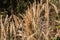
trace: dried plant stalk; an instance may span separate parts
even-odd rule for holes
[[[6,33],[5,28],[2,21],[2,14],[1,17],[1,40],[6,40]]]
[[[17,20],[17,16],[13,15],[13,18],[15,22],[16,27],[18,28],[19,24],[19,21]]]
[[[40,4],[42,7],[42,0],[40,0]]]
[[[12,29],[14,36],[14,40],[16,40],[16,29],[14,25],[14,22],[12,22],[11,26],[12,24],[12,28],[13,30]]]
[[[46,22],[46,33],[47,31],[46,36],[46,40],[50,40],[48,39],[49,29],[49,0],[46,0],[45,10],[45,14]]]
[[[32,19],[32,14],[29,9],[26,14],[27,15],[23,17],[26,17],[24,18],[26,29],[28,35],[32,34],[31,28],[30,27]]]
[[[56,6],[52,3],[50,1],[50,3],[54,8],[54,9],[58,16],[58,10]]]

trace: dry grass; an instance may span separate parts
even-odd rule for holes
[[[4,16],[0,15],[0,40],[52,40],[50,39],[54,40],[54,38],[57,38],[55,37],[60,36],[60,29],[58,28],[54,28],[57,29],[55,33],[54,30],[51,29],[54,27],[51,26],[52,24],[50,24],[50,15],[48,14],[50,14],[49,10],[50,12],[49,5],[50,7],[49,3],[53,6],[50,6],[55,8],[54,9],[58,16],[58,11],[57,7],[48,0],[46,0],[46,3],[42,4],[42,0],[39,2],[41,3],[36,4],[36,0],[33,1],[35,1],[32,6],[30,3],[30,7],[28,7],[27,11],[26,9],[26,14],[21,15],[20,13],[20,15],[23,19],[20,18],[15,15],[11,15],[9,19],[7,14],[6,16],[3,21],[3,17]],[[60,23],[60,21],[54,19],[53,21],[55,21],[54,24],[55,22]],[[40,14],[45,14],[43,15]],[[42,13],[43,11],[44,13]],[[46,12],[44,12],[44,11],[45,11]],[[51,23],[52,23],[52,22],[51,21]],[[55,25],[53,25],[53,26],[54,26]],[[51,32],[51,30],[52,30],[52,31]],[[58,33],[58,31],[59,31],[59,32]]]

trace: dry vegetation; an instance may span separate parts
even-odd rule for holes
[[[56,16],[57,16],[59,12],[57,11],[59,11],[55,5],[48,0],[46,0],[46,3],[42,4],[42,0],[39,2],[41,3],[36,4],[36,0],[33,4],[32,6],[30,3],[30,7],[28,7],[27,11],[26,9],[26,14],[21,15],[20,13],[20,15],[23,19],[20,18],[15,15],[11,15],[8,19],[8,15],[7,14],[5,18],[2,18],[5,16],[1,15],[0,16],[0,40],[57,40],[55,39],[59,36],[60,38],[60,27],[59,27],[55,25],[59,25],[60,23],[60,21],[58,20],[56,20]],[[54,11],[52,12],[50,12],[52,8],[53,6]]]

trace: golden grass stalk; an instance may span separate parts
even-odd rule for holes
[[[16,27],[18,28],[19,24],[19,21],[17,20],[17,16],[13,15],[13,18],[15,22]]]
[[[56,20],[55,21],[55,22],[60,23],[60,21]]]
[[[7,24],[8,19],[8,15],[7,15],[4,22],[4,25]]]
[[[42,7],[42,0],[40,0],[40,4]]]
[[[55,4],[54,6],[54,4],[50,2],[50,3],[54,8],[54,9],[58,16],[58,8],[57,8]]]
[[[32,34],[31,28],[30,27],[32,19],[32,15],[31,11],[33,11],[28,9],[27,14],[26,12],[26,16],[24,16],[24,18],[26,29],[28,35]]]
[[[13,38],[14,36],[14,40],[16,40],[16,29],[14,25],[14,22],[11,22],[10,25],[10,38],[11,36],[10,40],[13,40],[12,36]],[[13,37],[12,35],[13,33]]]
[[[10,23],[10,34],[9,34],[11,38],[9,39],[12,40],[12,36],[13,28],[12,23]]]
[[[12,28],[13,30],[12,29],[14,36],[14,40],[16,40],[16,29],[14,25],[14,22],[12,22],[11,26],[12,24]]]
[[[1,40],[6,40],[6,32],[5,27],[2,21],[2,14],[1,17]]]
[[[47,31],[46,36],[46,40],[49,40],[48,36],[49,32],[49,27],[48,29],[49,25],[49,0],[46,0],[45,10],[45,14],[46,22],[46,33]]]

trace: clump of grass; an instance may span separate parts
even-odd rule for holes
[[[22,17],[22,19],[20,17],[17,17],[16,15],[13,14],[13,15],[10,16],[9,19],[7,14],[6,17],[3,19],[3,16],[0,16],[1,18],[0,18],[0,38],[1,40],[25,40],[26,39],[26,40],[51,40],[51,39],[54,40],[54,38],[56,38],[59,35],[60,36],[60,29],[57,27],[57,28],[55,28],[55,31],[52,29],[52,24],[50,24],[50,22],[51,20],[50,20],[51,18],[49,14],[52,13],[50,12],[50,7],[49,6],[51,6],[51,7],[53,6],[55,11],[54,12],[56,12],[56,14],[58,15],[58,10],[57,7],[48,0],[46,0],[46,3],[42,4],[43,0],[40,0],[40,3],[36,4],[36,0],[34,0],[34,2],[33,5],[30,4],[30,6],[28,7],[28,9],[26,10],[26,14],[24,14],[22,15],[20,14],[21,17]],[[58,24],[60,21],[58,21],[59,20],[53,19],[54,22],[54,25],[53,26],[55,27],[56,24],[55,24],[56,21]],[[41,15],[41,14],[44,14],[44,15]],[[52,21],[51,23],[53,23]],[[48,4],[51,4],[51,5]],[[52,5],[52,6],[51,6]],[[44,11],[45,11],[45,12]],[[54,17],[55,18],[55,17]],[[59,32],[58,32],[59,31]]]

